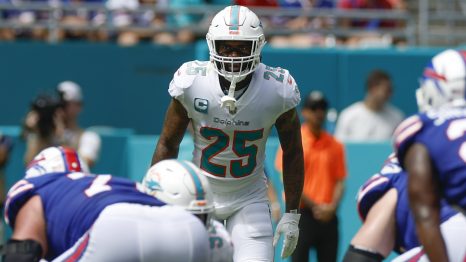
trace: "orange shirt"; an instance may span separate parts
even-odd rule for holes
[[[317,204],[329,204],[332,202],[334,190],[336,182],[345,178],[347,174],[346,171],[344,151],[343,145],[328,133],[322,131],[319,138],[315,137],[306,125],[302,125],[301,129],[304,158],[304,175],[305,177],[303,191],[303,195],[310,199]],[[280,147],[276,156],[275,166],[278,170],[282,171],[282,151]]]

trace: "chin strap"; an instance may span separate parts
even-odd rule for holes
[[[237,110],[236,105],[236,100],[234,96],[235,91],[236,87],[236,83],[237,79],[238,78],[234,77],[231,80],[228,95],[223,96],[221,99],[221,108],[228,108],[230,114],[235,114]]]

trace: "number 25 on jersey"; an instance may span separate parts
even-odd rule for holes
[[[207,127],[203,127],[200,129],[200,133],[204,138],[215,141],[202,150],[202,153],[200,167],[204,170],[213,175],[220,177],[226,177],[226,166],[213,163],[210,160],[225,150],[231,150],[238,158],[230,161],[230,175],[235,178],[240,178],[248,176],[253,172],[257,164],[257,158],[258,149],[257,145],[251,144],[246,147],[246,142],[251,142],[263,138],[263,129],[248,131],[234,131],[231,148],[229,149],[230,143],[230,138],[226,133],[219,129]],[[242,157],[246,157],[246,163],[244,166]]]

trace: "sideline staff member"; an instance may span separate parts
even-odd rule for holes
[[[332,262],[337,260],[338,240],[338,220],[336,216],[336,211],[343,193],[346,171],[344,151],[343,145],[323,129],[328,107],[328,103],[321,92],[315,91],[309,94],[305,100],[301,113],[305,121],[301,128],[305,170],[305,178],[303,192],[301,199],[301,209],[300,232],[298,244],[292,258],[294,262],[309,261],[309,248],[316,248],[318,262]],[[282,167],[281,158],[282,152],[279,148],[276,158],[276,166],[279,171]]]

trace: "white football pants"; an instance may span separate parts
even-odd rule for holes
[[[224,192],[218,182],[210,184],[214,193],[214,199],[216,210],[216,218],[220,220],[226,220],[227,229],[231,236],[234,247],[234,262],[269,262],[273,261],[274,251],[272,243],[273,239],[273,234],[269,203],[267,196],[267,186],[264,178],[260,176],[257,180],[250,184],[233,192]],[[229,185],[225,180],[225,186]]]
[[[441,224],[440,228],[446,245],[449,258],[450,262],[461,262],[466,261],[466,220],[465,216],[459,213],[449,219]],[[429,261],[426,254],[422,247],[416,247],[404,253],[393,260],[393,262],[401,262],[412,261],[427,262]]]
[[[104,209],[89,231],[77,241],[75,245],[59,257],[53,261],[127,262],[131,261],[172,262],[204,262],[209,261],[209,238],[205,227],[201,221],[197,218],[178,207],[170,206],[154,207],[136,204],[120,203],[108,206]]]

